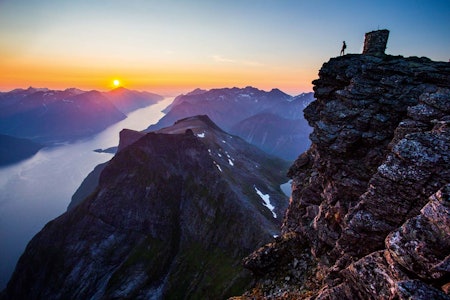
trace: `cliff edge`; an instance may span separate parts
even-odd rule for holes
[[[313,82],[316,100],[305,109],[305,117],[313,128],[311,147],[297,159],[288,174],[292,179],[292,195],[282,228],[282,235],[272,243],[263,247],[245,259],[244,263],[258,279],[256,287],[238,299],[450,299],[450,150],[450,63],[435,62],[425,58],[384,55],[383,45],[373,52],[365,46],[365,52],[333,58],[322,66],[318,79]],[[372,43],[377,40],[375,32],[369,34]]]
[[[29,243],[0,299],[215,299],[221,299],[240,294],[251,286],[251,273],[242,267],[241,260],[256,248],[272,240],[274,235],[278,235],[288,200],[280,188],[280,184],[285,183],[288,163],[270,156],[239,138],[223,131],[206,116],[196,116],[181,120],[169,127],[145,134],[122,130],[119,150],[110,162],[98,168],[81,192],[87,196],[81,201],[74,201],[67,212],[47,224]]]

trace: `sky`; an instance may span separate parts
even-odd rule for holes
[[[393,1],[313,0],[159,0],[0,0],[0,92],[30,86],[57,89],[72,88],[106,90],[113,88],[113,80],[119,80],[121,85],[131,89],[151,91],[166,95],[175,95],[199,88],[212,88],[253,86],[265,90],[278,88],[291,95],[312,91],[311,81],[317,78],[321,64],[338,55],[343,41],[347,43],[347,53],[361,53],[365,33],[379,29],[391,30],[386,54],[409,56],[425,56],[438,61],[450,61],[450,0],[397,0]]]

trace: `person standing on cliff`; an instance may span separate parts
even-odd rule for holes
[[[340,54],[341,56],[345,54],[346,44],[344,40],[343,43]]]

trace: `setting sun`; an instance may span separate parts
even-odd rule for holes
[[[117,79],[116,79],[113,81],[113,85],[116,87],[118,87],[120,85],[120,81]]]

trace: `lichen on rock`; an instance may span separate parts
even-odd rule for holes
[[[449,210],[450,152],[450,63],[432,61],[426,58],[394,56],[377,53],[372,55],[369,51],[362,55],[352,54],[331,59],[322,66],[317,80],[313,81],[316,100],[304,110],[305,117],[314,130],[310,136],[312,145],[291,167],[288,175],[292,178],[292,195],[282,228],[282,236],[264,250],[259,250],[246,259],[246,263],[261,279],[253,290],[244,295],[240,299],[449,299],[450,247],[450,214]],[[286,252],[285,239],[289,236],[295,236],[290,245],[299,253],[309,253],[305,261],[309,267],[301,279],[292,284],[275,280],[295,269],[277,250]],[[262,260],[271,262],[271,268],[254,268]],[[275,283],[268,286],[264,282]]]

